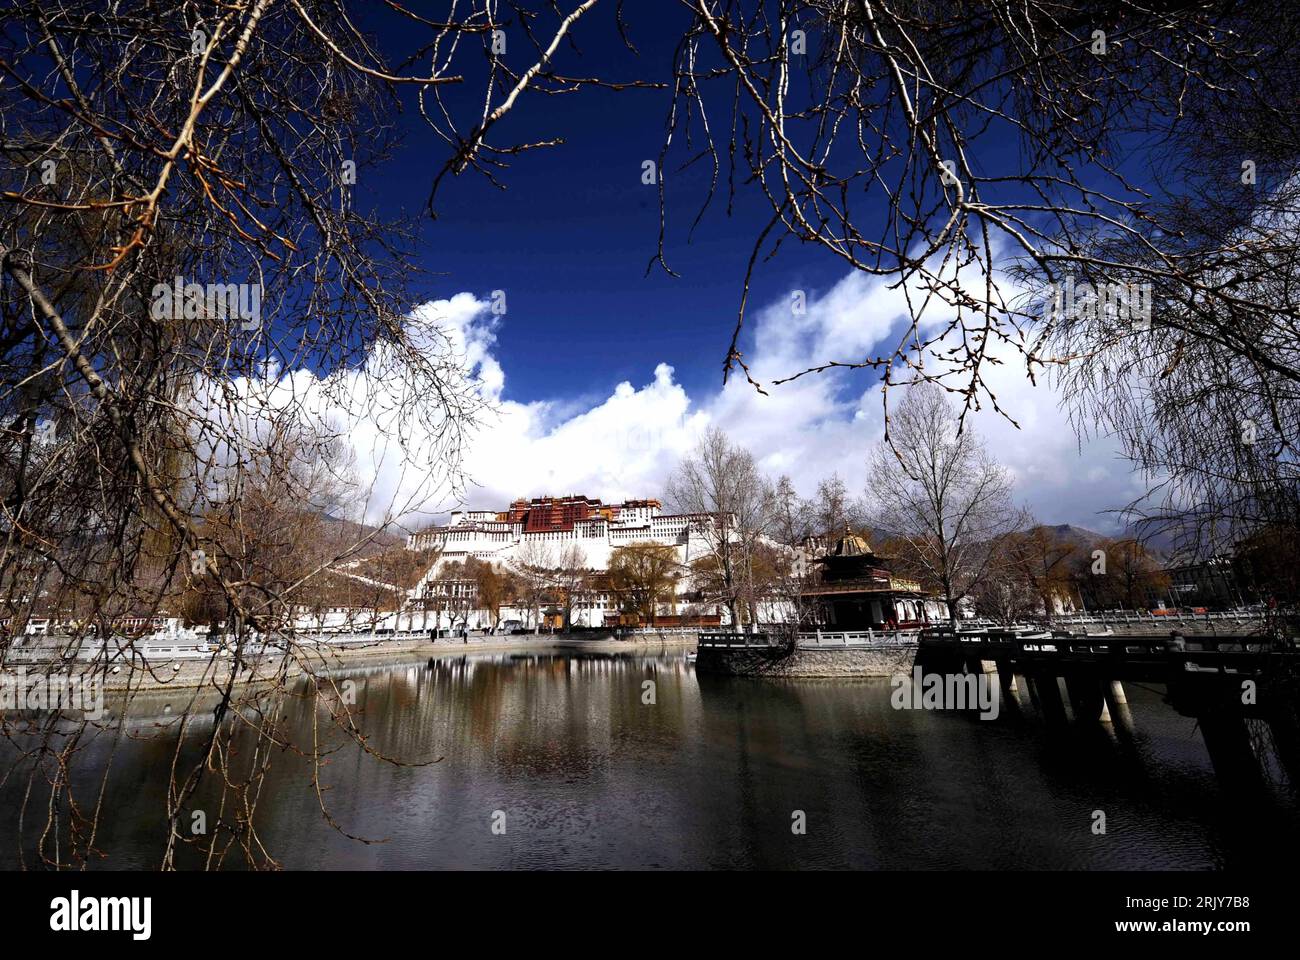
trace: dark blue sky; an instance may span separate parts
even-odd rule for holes
[[[753,243],[771,211],[752,189],[738,190],[737,209],[727,217],[725,180],[689,245],[686,233],[706,193],[711,169],[705,162],[680,175],[670,167],[666,181],[669,200],[668,262],[681,276],[669,277],[657,266],[645,273],[658,241],[657,188],[641,183],[642,162],[659,156],[670,94],[653,90],[610,91],[594,88],[563,97],[525,96],[489,137],[497,145],[561,136],[566,143],[514,157],[499,178],[509,188],[503,192],[472,171],[443,183],[438,195],[436,222],[423,218],[419,262],[431,273],[426,290],[439,298],[465,290],[483,297],[496,288],[507,291],[508,307],[495,353],[508,373],[505,397],[522,401],[559,395],[607,394],[618,381],[647,382],[657,361],[669,362],[688,391],[717,387],[735,318],[744,271]],[[688,18],[677,4],[662,2],[653,6],[629,4],[630,33],[641,54],[635,57],[617,40],[612,5],[596,7],[575,32],[581,55],[563,46],[555,61],[557,72],[622,79],[670,76],[673,46]],[[420,213],[447,149],[412,108],[397,120],[405,138],[398,156],[358,183],[358,204],[373,202],[383,211]],[[844,266],[821,250],[789,244],[758,276],[751,293],[751,308],[788,295],[791,288],[824,289],[846,274]],[[470,81],[449,97],[461,106],[466,131],[482,103],[482,84]],[[375,14],[372,26],[389,49],[406,49],[412,42],[392,30],[399,18]],[[520,66],[528,52],[522,46],[510,49],[512,65]]]
[[[359,172],[355,203],[420,220],[420,300],[505,290],[509,305],[491,352],[505,372],[504,420],[475,440],[468,461],[476,506],[493,506],[522,494],[581,492],[607,497],[659,495],[690,434],[687,417],[721,425],[773,475],[790,472],[805,496],[834,470],[857,492],[863,489],[866,453],[881,430],[878,395],[864,396],[875,376],[868,372],[803,379],[760,399],[746,388],[719,396],[723,360],[733,331],[746,264],[772,210],[756,185],[736,181],[736,208],[727,216],[726,166],[712,204],[688,244],[690,226],[708,190],[711,166],[704,160],[682,174],[677,166],[696,152],[676,139],[666,170],[669,211],[666,255],[678,278],[651,267],[658,239],[657,189],[641,183],[642,165],[662,152],[670,91],[589,89],[559,97],[527,93],[488,137],[498,147],[562,137],[564,144],[508,158],[509,168],[496,173],[504,192],[473,171],[442,183],[433,221],[424,214],[431,186],[451,149],[419,117],[412,88],[402,88],[407,110],[395,120],[405,142],[381,170]],[[1078,442],[1053,390],[1031,386],[1018,365],[999,367],[998,396],[1022,426],[1018,430],[987,409],[975,425],[1019,478],[1021,495],[1043,521],[1105,528],[1103,512],[1141,493],[1110,440]],[[828,359],[861,359],[843,352],[892,350],[903,318],[871,312],[905,309],[898,295],[877,296],[888,282],[844,283],[850,267],[823,247],[786,240],[776,258],[760,264],[750,289],[748,334],[740,345],[750,357],[758,311],[802,288],[811,304],[833,288],[819,310],[816,342],[802,325],[772,357],[765,354],[783,332],[781,311],[767,313],[763,348],[770,379]],[[599,3],[573,33],[580,54],[564,44],[551,65],[557,74],[615,80],[671,79],[674,49],[691,19],[682,3],[627,3],[629,29],[640,56],[624,48],[614,23],[616,3]],[[986,130],[967,153],[981,177],[983,199],[1000,203],[1022,188],[1008,181],[1025,169],[1014,130]],[[467,83],[442,90],[462,132],[469,133],[481,115],[486,58],[476,49],[453,68]],[[393,63],[425,42],[428,35],[376,3],[365,22]],[[729,133],[730,85],[725,79],[707,92],[711,125],[724,147]],[[853,201],[855,221],[864,234],[876,229],[885,209],[879,187]],[[1150,171],[1142,144],[1127,138],[1120,166],[1133,183],[1149,183]],[[536,58],[515,24],[506,24],[509,64],[522,71]],[[654,380],[658,363],[672,364],[677,387]],[[518,407],[538,400],[556,402],[556,417]],[[1087,176],[1086,159],[1074,164],[1089,186],[1115,186]],[[536,32],[553,31],[556,18],[546,13]],[[614,394],[622,380],[648,389]],[[614,451],[610,457],[590,457],[593,448]],[[701,56],[718,56],[706,41]]]
[[[421,225],[419,263],[431,275],[420,282],[421,299],[446,298],[463,291],[485,298],[496,288],[506,291],[508,306],[493,352],[506,372],[504,399],[518,401],[604,398],[618,382],[648,383],[658,362],[668,362],[690,397],[717,391],[753,243],[771,217],[771,208],[756,184],[743,183],[748,166],[740,161],[733,212],[728,216],[725,153],[717,192],[693,236],[689,228],[707,194],[712,168],[706,158],[679,173],[679,164],[700,151],[699,143],[687,150],[679,130],[665,172],[668,203],[667,259],[677,278],[650,264],[658,241],[657,188],[641,183],[642,164],[661,154],[671,91],[586,89],[557,97],[526,92],[488,137],[497,147],[561,137],[565,143],[506,158],[510,168],[495,173],[505,191],[472,170],[443,182],[436,199],[437,221],[424,215],[430,187],[450,151],[415,110],[415,89],[400,90],[408,108],[396,120],[404,141],[394,158],[359,180],[357,201],[387,213],[416,215]],[[615,26],[616,3],[599,3],[572,31],[574,47],[564,42],[550,66],[557,74],[617,80],[669,80],[675,47],[691,20],[683,3],[658,1],[628,4],[626,19],[639,55],[626,49]],[[811,301],[849,274],[848,264],[822,247],[786,239],[777,257],[759,265],[750,291],[744,353],[751,353],[753,318],[760,308],[803,289]],[[482,112],[486,57],[468,45],[452,71],[467,75],[465,84],[441,88],[462,132],[470,131]],[[1007,177],[1025,169],[1016,132],[992,127],[970,144],[968,159],[983,176]],[[393,61],[426,41],[427,35],[376,3],[364,23]],[[725,152],[733,82],[725,79],[706,91],[711,127]],[[1130,136],[1118,164],[1131,183],[1151,184],[1146,148]],[[520,71],[536,58],[516,23],[505,24],[509,64]],[[884,199],[879,188],[853,201],[858,227],[868,234],[877,227],[862,218]],[[984,184],[985,200],[1041,199],[1013,184]],[[841,380],[844,397],[862,392],[875,376],[866,371]],[[1090,176],[1086,159],[1074,157],[1074,169],[1089,186],[1116,189],[1113,181]],[[549,12],[537,20],[536,33],[549,39],[557,19]],[[788,102],[797,107],[801,91],[796,70]],[[720,57],[708,41],[701,43],[701,57]],[[837,153],[857,147],[842,142]],[[428,67],[427,57],[410,72]]]

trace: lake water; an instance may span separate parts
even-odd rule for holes
[[[372,748],[424,766],[392,766],[344,742],[320,773],[330,814],[342,829],[375,842],[348,840],[324,821],[306,760],[287,752],[276,754],[255,814],[263,845],[288,869],[524,868],[1191,869],[1289,865],[1300,846],[1300,828],[1293,805],[1240,800],[1218,783],[1195,723],[1164,706],[1159,691],[1129,685],[1131,723],[1052,727],[1031,713],[1005,709],[996,721],[956,713],[894,710],[888,680],[785,681],[702,677],[676,651],[662,656],[472,656],[350,674]],[[163,797],[177,733],[162,695],[139,699],[128,739],[116,747],[99,836],[105,867],[155,867],[164,844]],[[17,867],[16,815],[20,783],[12,779],[0,789],[0,867]],[[306,701],[287,700],[283,723],[299,743],[310,743],[314,718],[328,731],[329,718]],[[110,742],[103,736],[82,757],[87,777],[102,768]],[[215,794],[205,789],[193,805],[214,816]],[[1094,811],[1105,813],[1106,833],[1094,833]],[[643,703],[646,680],[654,681],[654,704]],[[800,810],[807,833],[791,831]]]

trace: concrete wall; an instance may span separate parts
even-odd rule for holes
[[[787,657],[774,651],[703,648],[699,650],[696,665],[698,671],[725,675],[822,678],[873,677],[890,677],[911,672],[917,648],[915,644],[883,644],[876,647],[823,650],[799,649]]]

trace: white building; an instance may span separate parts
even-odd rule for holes
[[[548,498],[516,502],[509,511],[452,511],[448,526],[430,528],[408,536],[407,548],[412,550],[435,549],[442,552],[430,572],[435,574],[441,565],[472,558],[513,568],[522,548],[529,543],[538,545],[534,549],[557,556],[562,548],[573,544],[582,549],[588,569],[606,571],[615,548],[642,541],[677,547],[679,562],[687,566],[710,552],[704,532],[714,519],[706,514],[663,514],[658,500],[630,500],[618,505],[606,505],[580,497]],[[573,512],[587,515],[554,519],[550,516],[576,503],[583,509]],[[530,514],[540,503],[546,510],[545,522],[537,522]]]
[[[585,569],[600,572],[608,570],[614,549],[636,543],[654,543],[674,548],[682,573],[678,588],[680,593],[689,590],[689,566],[712,552],[707,535],[715,519],[709,514],[664,514],[657,499],[629,500],[615,506],[578,496],[517,500],[505,511],[453,511],[446,526],[427,529],[408,536],[407,549],[440,551],[436,559],[409,595],[408,609],[447,608],[438,592],[447,589],[438,575],[446,565],[472,558],[518,574],[523,556],[543,566],[557,564],[562,551],[571,546],[581,549]],[[570,616],[574,626],[600,627],[618,611],[618,599],[606,590],[592,589],[575,600]],[[429,614],[429,626],[447,627],[449,614]],[[472,626],[482,619],[482,611],[464,611]],[[502,619],[528,618],[527,612],[510,610]]]

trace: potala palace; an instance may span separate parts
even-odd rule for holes
[[[456,622],[450,608],[464,604],[457,600],[475,589],[469,581],[449,580],[439,574],[447,565],[472,559],[518,573],[521,565],[550,566],[577,549],[577,565],[593,573],[586,588],[572,606],[572,621],[575,626],[600,627],[618,618],[618,602],[602,574],[608,570],[613,550],[626,545],[649,542],[672,547],[682,570],[711,551],[704,534],[715,519],[707,514],[664,514],[659,499],[639,499],[610,504],[581,495],[516,499],[505,511],[453,511],[446,526],[430,528],[408,536],[406,547],[411,550],[436,550],[438,555],[418,585],[410,592],[407,610],[395,618],[397,625],[407,624],[409,629],[443,628]],[[465,610],[465,621],[472,626],[491,625],[486,610]],[[527,622],[536,612],[509,607],[505,616]],[[688,590],[687,577],[677,583],[678,595]],[[710,603],[708,610],[716,614],[722,607]],[[677,610],[677,602],[669,602],[664,610]]]
[[[407,617],[417,630],[430,621],[440,627],[451,620],[449,607],[470,605],[471,583],[438,576],[444,565],[471,559],[518,571],[520,565],[549,566],[568,551],[570,564],[591,572],[571,611],[575,626],[600,627],[619,622],[619,603],[605,576],[615,549],[637,543],[654,543],[673,548],[681,571],[713,553],[716,517],[709,514],[665,514],[657,499],[628,500],[616,505],[574,495],[515,500],[506,511],[459,511],[451,514],[449,525],[422,531],[408,538],[407,549],[440,551],[411,596]],[[802,574],[824,569],[828,580],[806,590],[822,610],[821,616],[829,623],[877,625],[924,622],[946,618],[946,610],[915,581],[893,575],[885,558],[877,557],[864,539],[846,534],[832,543],[812,539],[796,550],[795,564]],[[674,595],[655,615],[685,613],[715,617],[726,623],[725,604],[698,596],[686,603],[691,590],[690,577],[678,578]],[[784,622],[795,613],[786,601],[768,598],[759,600],[759,617],[769,622]],[[483,622],[482,612],[465,610],[465,620]],[[527,620],[532,612],[512,610],[511,615]]]
[[[554,554],[573,544],[582,550],[587,569],[607,570],[613,549],[632,543],[649,542],[676,547],[680,564],[688,565],[705,554],[708,548],[701,534],[702,525],[713,521],[707,514],[664,514],[659,499],[628,500],[614,506],[581,495],[516,499],[506,511],[453,511],[448,526],[431,528],[408,536],[407,547],[413,550],[440,549],[438,565],[470,558],[512,566],[523,550],[540,549]]]

